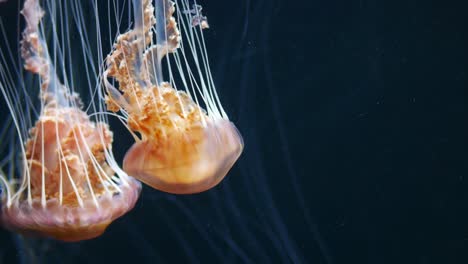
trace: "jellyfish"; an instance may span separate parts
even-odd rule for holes
[[[10,71],[0,64],[0,90],[11,114],[9,121],[0,134],[4,157],[0,161],[0,181],[2,188],[1,198],[0,223],[6,228],[23,234],[43,236],[65,241],[77,241],[94,238],[102,234],[110,223],[133,208],[140,194],[141,184],[121,170],[114,159],[112,152],[113,135],[102,112],[97,109],[92,118],[84,109],[79,95],[66,84],[72,78],[63,70],[57,70],[54,63],[64,56],[64,39],[58,38],[56,23],[52,31],[52,46],[48,46],[44,36],[46,29],[42,19],[45,13],[37,0],[26,0],[21,12],[26,22],[26,27],[22,33],[21,54],[25,70],[39,77],[39,109],[28,95],[34,94],[34,89],[30,89],[31,82],[23,81],[15,82]],[[0,51],[3,63],[7,61],[8,56]],[[51,3],[46,10],[53,10],[55,3]],[[54,57],[50,56],[49,48],[53,49]],[[67,28],[63,24],[61,30],[66,33]],[[33,125],[34,115],[39,116]],[[87,109],[100,108],[93,105]],[[24,75],[16,72],[19,77]],[[55,17],[51,14],[49,20]]]
[[[186,194],[202,192],[211,188],[221,182],[240,155],[243,149],[243,140],[235,125],[230,121],[222,106],[214,85],[202,30],[208,27],[206,17],[201,14],[201,6],[195,4],[191,9],[187,0],[173,2],[168,0],[156,0],[154,8],[151,0],[133,0],[134,25],[132,29],[119,36],[106,60],[107,67],[103,75],[104,88],[107,95],[105,99],[109,111],[116,112],[121,111],[125,124],[136,140],[127,152],[123,161],[123,171],[154,188],[165,192],[177,194]],[[184,88],[178,90],[177,84]],[[177,9],[177,17],[173,16]]]

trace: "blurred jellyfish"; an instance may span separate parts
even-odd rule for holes
[[[207,18],[201,15],[201,6],[195,4],[191,9],[187,0],[173,2],[168,0],[156,0],[154,9],[150,0],[133,0],[134,18],[133,29],[119,36],[110,55],[107,59],[107,68],[104,74],[104,83],[107,94],[106,102],[109,110],[123,113],[128,129],[139,133],[139,137],[135,134],[136,143],[129,149],[124,158],[123,168],[129,174],[159,190],[171,193],[182,194],[202,192],[218,184],[226,175],[240,155],[243,149],[242,137],[223,109],[214,86],[203,36],[202,29],[208,27]],[[118,89],[108,80],[113,77],[118,83]],[[177,82],[183,86],[182,90],[177,90]],[[163,60],[166,56],[165,67],[166,72],[163,71]],[[177,20],[173,16],[177,9]],[[184,42],[179,31],[183,32]],[[152,40],[156,34],[156,42]]]
[[[67,34],[67,27],[56,22],[53,11],[60,3],[48,2],[46,10],[51,21],[52,33],[50,44],[45,41],[46,23],[40,22],[45,14],[37,0],[26,0],[22,12],[26,22],[21,41],[21,55],[26,70],[39,76],[40,85],[33,86],[28,82],[22,80],[22,73],[18,70],[14,75],[4,63],[14,63],[12,56],[1,51],[0,78],[0,90],[12,117],[1,132],[2,157],[0,165],[0,181],[3,188],[0,220],[3,226],[20,233],[44,236],[65,241],[76,241],[93,238],[102,234],[110,223],[133,208],[139,196],[141,184],[121,171],[114,159],[111,147],[113,136],[102,113],[102,106],[93,102],[88,109],[96,110],[94,115],[95,121],[84,111],[80,97],[68,84],[73,78],[61,65],[67,54],[63,49],[70,46],[70,39],[63,36]],[[38,93],[38,105],[31,95]],[[63,38],[58,36],[59,29]]]

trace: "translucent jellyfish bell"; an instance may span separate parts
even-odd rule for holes
[[[32,82],[22,82],[19,70],[14,77],[4,65],[9,57],[1,51],[2,64],[0,64],[0,90],[11,114],[9,125],[3,128],[1,135],[1,147],[3,152],[0,161],[0,182],[3,188],[0,216],[0,223],[5,227],[18,232],[49,237],[65,241],[77,241],[96,237],[103,233],[111,222],[132,209],[139,196],[141,188],[140,183],[126,175],[117,165],[112,155],[111,146],[113,135],[105,121],[105,117],[98,112],[94,115],[97,122],[93,121],[82,108],[79,96],[59,80],[58,73],[52,61],[57,62],[66,55],[61,40],[54,34],[58,28],[55,24],[51,40],[54,48],[54,58],[50,58],[48,47],[43,36],[45,24],[41,22],[44,12],[39,5],[38,0],[26,0],[22,12],[26,22],[26,28],[22,34],[21,51],[25,69],[38,75],[40,80],[40,87],[35,87],[39,92],[39,101],[40,109],[36,109],[35,99],[28,96],[35,93],[29,86]],[[67,34],[68,26],[61,25],[62,34]],[[63,69],[63,80],[71,79]],[[100,109],[99,105],[93,104],[91,108]],[[54,6],[48,6],[47,10],[52,10]],[[38,118],[33,125],[34,115]],[[50,19],[53,23],[55,18],[51,15]],[[88,79],[93,78],[89,72]],[[86,59],[81,65],[88,63]]]
[[[104,83],[107,94],[106,100],[108,109],[115,112],[122,111],[129,130],[138,132],[140,136],[134,135],[137,141],[126,153],[123,164],[124,170],[129,174],[157,189],[171,193],[181,194],[201,192],[211,188],[222,180],[241,154],[243,147],[242,138],[235,126],[228,118],[220,103],[211,74],[202,29],[208,27],[207,19],[200,13],[202,8],[198,5],[189,6],[188,1],[184,0],[174,2],[167,0],[156,0],[155,9],[150,0],[133,0],[134,18],[134,25],[133,29],[119,36],[110,55],[107,59],[107,69],[104,73]],[[118,89],[109,81],[111,77],[118,81]],[[178,91],[177,82],[185,88]],[[165,73],[168,77],[168,81],[163,81]],[[177,10],[177,20],[173,15]]]

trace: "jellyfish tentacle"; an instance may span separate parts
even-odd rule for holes
[[[132,107],[127,100],[119,91],[119,90],[106,79],[104,79],[104,85],[106,89],[107,95],[107,96],[106,100],[110,108],[111,104],[113,109],[115,111],[122,109],[123,109],[127,111],[131,110]]]
[[[211,73],[207,50],[203,35],[204,26],[200,26],[198,29],[191,26],[193,19],[198,16],[202,16],[201,13],[202,7],[195,5],[192,12],[188,12],[185,16],[182,17],[181,22],[182,30],[188,45],[188,53],[181,45],[181,53],[185,61],[185,65],[188,65],[187,58],[192,58],[195,64],[197,70],[197,74],[200,84],[198,84],[195,76],[189,68],[188,70],[190,74],[188,78],[194,78],[190,81],[196,84],[198,91],[201,95],[206,103],[208,113],[213,116],[218,118],[227,119],[228,121],[228,116],[223,108],[216,90],[213,78]],[[181,1],[182,8],[186,10],[190,7],[186,1]],[[201,63],[199,58],[199,57],[201,57]]]

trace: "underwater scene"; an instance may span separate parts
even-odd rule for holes
[[[467,4],[430,1],[323,1],[251,0],[229,1],[191,0],[0,0],[0,264],[59,263],[462,263],[468,263],[468,29]]]

